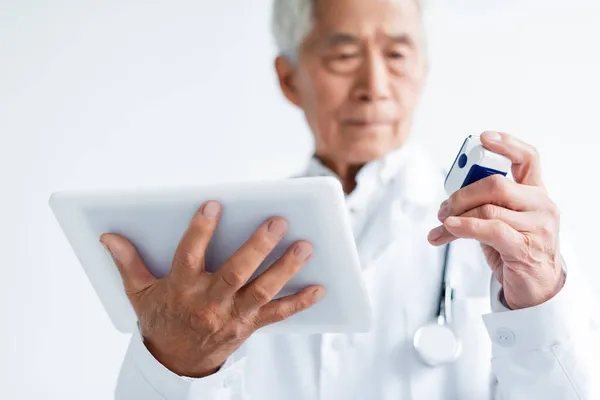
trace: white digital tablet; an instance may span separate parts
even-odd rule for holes
[[[311,308],[295,315],[284,321],[263,328],[257,332],[279,333],[366,332],[371,326],[370,303],[362,277],[360,264],[340,182],[331,177],[315,177],[256,183],[218,184],[181,188],[147,188],[134,190],[64,191],[53,193],[49,200],[50,206],[105,309],[116,328],[123,332],[131,332],[138,320],[125,293],[120,275],[111,257],[99,241],[101,234],[109,232],[124,235],[135,245],[151,272],[160,279],[170,268],[174,252],[194,213],[207,200],[218,200],[222,205],[222,217],[207,251],[206,268],[212,273],[246,241],[262,222],[273,215],[287,219],[289,226],[287,234],[257,271],[253,278],[269,267],[295,240],[308,240],[313,246],[313,255],[301,270],[290,280],[277,297],[291,294],[311,284],[321,284],[327,289],[326,296]]]

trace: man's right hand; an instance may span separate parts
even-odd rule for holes
[[[120,272],[127,295],[139,319],[142,334],[147,348],[161,364],[180,376],[203,377],[218,371],[227,359],[256,329],[282,320],[310,307],[325,295],[325,289],[320,286],[309,286],[295,294],[274,300],[273,298],[304,264],[312,254],[312,246],[304,241],[296,242],[265,272],[250,283],[248,281],[266,257],[283,237],[287,229],[287,221],[278,217],[270,218],[261,225],[245,244],[241,247],[214,273],[205,271],[205,253],[221,214],[221,207],[216,201],[209,201],[203,205],[193,217],[176,250],[170,272],[163,278],[157,279],[150,273],[137,251],[130,241],[120,235],[105,233],[100,240],[111,253]]]

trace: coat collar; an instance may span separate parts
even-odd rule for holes
[[[443,187],[444,172],[437,162],[423,149],[411,139],[400,147],[391,151],[381,159],[371,161],[364,165],[357,175],[357,185],[354,191],[345,197],[348,205],[359,204],[367,200],[376,191],[387,186],[393,180],[398,181],[398,191],[395,196],[404,203],[419,206],[424,206],[434,203],[439,204],[440,198],[444,196]],[[330,176],[339,179],[337,175],[313,156],[309,162],[304,174],[305,177]]]

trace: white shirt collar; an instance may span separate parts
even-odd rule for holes
[[[367,202],[375,191],[386,186],[394,176],[400,180],[402,189],[398,194],[403,200],[411,203],[422,204],[436,203],[443,194],[443,171],[435,161],[410,139],[401,146],[393,150],[380,159],[369,162],[362,167],[357,176],[357,185],[354,191],[346,197],[348,205],[360,208]],[[339,180],[339,176],[327,167],[317,157],[312,157],[303,175],[308,177],[323,176],[331,176]]]
[[[395,174],[399,170],[406,158],[405,155],[408,151],[409,145],[405,144],[400,147],[393,150],[380,159],[371,161],[364,165],[359,172],[357,176],[357,186],[370,178],[375,178],[379,180],[385,185]],[[331,176],[340,179],[332,170],[327,167],[314,155],[310,160],[304,176]]]

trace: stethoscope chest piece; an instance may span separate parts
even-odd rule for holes
[[[446,324],[431,323],[420,327],[415,333],[413,340],[414,347],[417,352],[425,363],[432,367],[434,367],[455,361],[460,355],[462,348],[460,341],[452,329]]]
[[[460,356],[462,349],[461,341],[452,328],[452,301],[454,292],[449,280],[449,262],[450,244],[447,244],[444,251],[442,273],[442,284],[436,321],[422,326],[415,333],[413,339],[413,346],[425,364],[434,367],[455,361]]]

